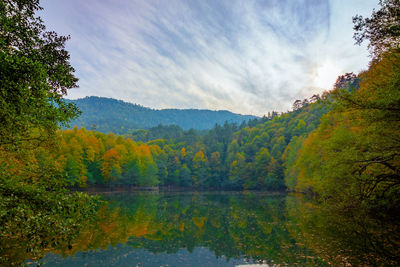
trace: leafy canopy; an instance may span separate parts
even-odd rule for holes
[[[60,123],[65,124],[79,113],[74,105],[66,102],[62,97],[67,94],[67,89],[76,87],[77,79],[74,75],[74,70],[69,62],[70,55],[65,49],[65,42],[70,38],[65,36],[58,36],[54,31],[47,31],[41,19],[33,14],[41,8],[38,0],[27,1],[21,0],[0,1],[0,126],[0,145],[16,145],[22,141],[41,140],[43,136],[54,133]],[[34,129],[40,130],[36,134],[32,135]]]

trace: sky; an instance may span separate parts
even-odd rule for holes
[[[287,112],[296,99],[304,99],[331,89],[338,75],[348,72],[358,73],[367,68],[370,58],[366,45],[354,45],[352,17],[357,14],[369,17],[373,9],[378,7],[376,0],[174,0],[41,0],[44,10],[39,13],[48,29],[71,37],[67,44],[73,66],[79,79],[79,87],[69,90],[67,98],[74,99],[90,96],[110,97],[152,108],[192,108],[218,110],[229,110],[236,113],[262,116],[270,111]]]

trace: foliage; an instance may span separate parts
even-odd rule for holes
[[[72,247],[72,242],[83,228],[87,230],[82,236],[83,240],[93,241],[88,223],[96,211],[97,200],[84,194],[67,192],[66,187],[92,185],[150,187],[159,185],[166,186],[223,189],[291,190],[311,193],[343,210],[362,208],[367,212],[383,208],[390,213],[398,212],[400,187],[400,99],[399,0],[381,1],[382,10],[374,11],[371,18],[354,17],[357,43],[368,39],[375,55],[368,70],[358,75],[348,73],[339,77],[332,92],[295,101],[292,112],[282,113],[273,112],[262,118],[235,114],[225,111],[189,110],[153,110],[111,99],[91,97],[75,101],[65,101],[63,97],[68,89],[76,86],[77,80],[69,63],[69,54],[64,48],[67,37],[46,31],[42,21],[33,14],[40,9],[38,1],[7,0],[0,3],[0,208],[1,265],[18,265],[28,257],[41,258],[45,250],[61,250]],[[218,205],[210,208],[200,205],[183,204],[184,214],[191,216],[189,221],[169,211],[180,207],[178,202],[168,207],[153,203],[148,207],[139,206],[133,216],[124,216],[119,226],[117,210],[111,216],[106,208],[100,209],[98,215],[106,218],[95,231],[115,237],[116,242],[124,239],[126,243],[133,232],[136,239],[129,241],[132,246],[143,247],[167,235],[155,252],[171,249],[170,244],[185,244],[190,251],[198,240],[201,245],[204,237],[239,242],[225,254],[233,258],[243,251],[253,259],[258,259],[260,253],[271,250],[265,238],[242,234],[245,229],[261,228],[271,238],[279,239],[288,233],[266,225],[246,209],[242,210],[235,205],[235,199],[228,199],[231,205],[228,211],[218,214]],[[67,122],[79,113],[73,103],[80,105],[84,111],[84,116],[74,122],[105,132],[125,133],[125,136],[88,131],[84,128],[56,132],[60,125],[67,127]],[[230,231],[220,231],[220,221],[235,221],[225,227]],[[169,219],[166,225],[157,221],[157,213]],[[243,243],[259,244],[250,250]],[[201,131],[188,128],[211,129]],[[171,237],[171,231],[179,234]]]
[[[235,124],[226,123],[222,126],[218,125],[206,132],[200,133],[194,130],[184,131],[172,126],[158,126],[147,131],[143,130],[122,137],[111,134],[107,135],[84,129],[65,130],[60,132],[62,148],[58,157],[68,175],[70,182],[78,184],[82,186],[86,184],[109,185],[155,186],[156,185],[222,189],[252,189],[285,190],[284,171],[293,163],[293,159],[286,165],[288,145],[292,144],[291,140],[301,136],[303,138],[318,125],[319,117],[328,110],[320,99],[314,96],[317,100],[312,104],[306,100],[304,105],[293,112],[280,115],[275,114],[257,121],[251,121],[252,128],[244,123],[239,127]],[[168,138],[152,140],[144,144],[130,140],[135,138],[147,140],[151,136],[164,136]]]
[[[69,63],[69,54],[64,48],[68,37],[59,36],[54,32],[47,32],[40,18],[34,16],[34,12],[40,9],[39,0],[29,1],[17,0],[13,1],[1,1],[0,6],[0,124],[0,144],[3,149],[12,146],[18,146],[19,142],[43,140],[50,134],[54,133],[60,123],[65,125],[70,119],[77,115],[77,109],[73,104],[64,102],[63,96],[69,88],[76,87],[77,80],[73,74],[74,70]],[[31,134],[34,130],[37,134]]]
[[[47,32],[41,18],[35,16],[35,12],[41,9],[38,0],[27,1],[21,0],[0,1],[0,169],[0,237],[1,243],[0,266],[19,265],[26,259],[9,253],[17,247],[29,253],[29,257],[42,257],[45,249],[69,245],[72,236],[78,232],[84,221],[94,212],[95,200],[83,194],[69,193],[64,188],[66,184],[59,164],[54,161],[53,153],[57,151],[58,147],[55,134],[60,125],[64,125],[79,112],[72,103],[67,103],[63,98],[69,88],[76,87],[77,78],[73,75],[74,70],[69,63],[69,54],[64,48],[68,37],[58,35],[54,32]],[[69,162],[73,170],[74,161]]]
[[[353,17],[354,29],[355,30],[354,37],[357,44],[361,44],[367,38],[370,42],[368,46],[376,59],[391,49],[400,49],[400,0],[380,0],[381,9],[377,11],[374,10],[370,18],[364,18],[359,15]]]
[[[305,192],[311,192],[327,200],[337,206],[373,208],[374,207],[383,207],[388,210],[398,207],[399,200],[398,196],[400,189],[400,156],[399,152],[400,128],[400,82],[399,21],[400,1],[380,1],[382,9],[373,13],[371,18],[364,19],[359,16],[354,18],[356,32],[355,37],[358,42],[362,42],[365,38],[371,40],[370,47],[374,48],[375,57],[371,62],[368,70],[356,75],[349,73],[339,77],[328,99],[332,104],[333,110],[323,117],[317,129],[308,135],[302,145],[295,141],[298,152],[298,158],[291,156],[292,167],[288,171],[287,184],[290,189]]]
[[[0,263],[4,266],[19,266],[27,259],[38,259],[44,256],[47,250],[52,249],[66,249],[71,246],[73,239],[78,236],[83,226],[92,221],[95,210],[98,203],[96,199],[83,193],[69,193],[66,191],[49,191],[45,186],[29,185],[22,185],[13,180],[2,180],[2,184],[0,196],[0,226]]]
[[[108,184],[112,185],[121,184],[125,184],[137,186],[156,186],[159,182],[157,177],[158,169],[153,156],[152,149],[156,157],[161,152],[158,146],[151,146],[144,144],[139,144],[129,139],[125,139],[120,136],[116,136],[112,134],[105,135],[97,132],[74,128],[73,130],[65,130],[61,132],[59,136],[62,149],[55,155],[62,169],[67,173],[68,181],[71,185],[76,185],[84,186],[87,184]],[[73,164],[70,163],[73,158]]]
[[[334,110],[326,115],[317,130],[307,137],[296,164],[298,169],[298,179],[297,190],[306,191],[313,191],[323,196],[340,200],[348,204],[353,202],[366,200],[376,202],[384,201],[383,205],[393,205],[399,191],[400,179],[399,173],[400,163],[399,145],[400,121],[400,75],[400,53],[387,53],[378,61],[373,61],[368,71],[360,74],[360,89],[356,91],[351,91],[344,89],[338,89],[333,93],[337,100]]]
[[[113,132],[117,134],[125,134],[129,133],[140,134],[134,130],[153,128],[161,125],[168,126],[171,134],[176,134],[179,130],[178,126],[186,130],[193,128],[199,130],[210,129],[216,124],[222,125],[226,121],[232,123],[241,123],[258,117],[247,115],[243,115],[232,113],[228,111],[216,111],[208,110],[186,109],[182,110],[174,109],[168,109],[156,110],[125,102],[110,98],[96,97],[92,96],[76,100],[70,100],[70,103],[75,103],[82,112],[81,116],[72,122],[72,125],[98,131],[105,133]],[[154,129],[153,134],[157,135],[157,129]],[[162,135],[157,138],[164,138]]]

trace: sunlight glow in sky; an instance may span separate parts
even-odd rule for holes
[[[282,111],[290,110],[295,99],[302,99],[331,88],[338,75],[348,72],[359,72],[367,67],[369,59],[366,46],[354,46],[352,16],[359,14],[369,17],[373,8],[377,8],[377,0],[201,0],[170,0],[166,1],[140,0],[41,0],[44,10],[40,14],[49,30],[54,30],[60,34],[72,36],[67,45],[80,87],[69,91],[68,98],[79,98],[93,95],[115,98],[153,108],[195,108],[232,111],[237,113],[261,115],[273,110]]]
[[[341,68],[339,64],[337,64],[327,61],[329,62],[324,62],[316,68],[316,74],[314,75],[312,83],[314,87],[321,88],[331,88],[332,86],[335,82],[338,75],[344,72],[345,71]]]

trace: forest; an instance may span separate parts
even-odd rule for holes
[[[315,95],[309,99],[299,100],[294,103],[292,112],[271,115],[262,119],[251,121],[240,125],[229,123],[217,125],[211,130],[200,132],[192,130],[184,131],[178,127],[170,126],[160,126],[126,135],[105,134],[76,128],[59,132],[61,149],[56,159],[63,167],[70,182],[82,185],[104,184],[112,185],[153,186],[173,186],[216,189],[237,189],[288,190],[313,193],[326,197],[368,199],[379,197],[385,199],[394,197],[398,189],[399,157],[398,153],[399,127],[399,94],[398,90],[399,78],[399,54],[395,50],[383,54],[372,62],[368,70],[358,75],[349,73],[339,77],[333,90],[325,93],[322,97]]]
[[[133,120],[127,129],[87,122],[87,129],[69,124],[79,118],[80,111],[74,103],[64,98],[68,90],[78,85],[65,45],[69,37],[46,31],[43,21],[34,14],[41,9],[38,0],[26,1],[0,1],[0,226],[1,247],[23,243],[31,255],[40,255],[40,248],[64,246],[72,247],[71,242],[80,236],[79,232],[99,212],[102,201],[98,198],[78,191],[88,186],[115,187],[120,186],[174,188],[198,190],[255,190],[303,193],[332,206],[348,209],[363,209],[372,214],[378,209],[398,217],[400,202],[400,0],[380,1],[380,8],[368,18],[357,16],[353,17],[356,43],[369,42],[371,60],[365,71],[357,74],[347,73],[337,78],[332,90],[294,102],[292,111],[283,113],[273,112],[261,118],[237,116],[231,113],[223,115],[220,122],[194,129],[190,124],[171,123],[165,118],[144,126],[141,120]],[[202,114],[193,122],[204,121],[210,115]],[[190,122],[195,114],[188,112],[186,122]],[[53,236],[56,232],[56,238],[43,240],[42,236]],[[0,263],[9,256],[1,253]],[[172,118],[176,111],[171,110],[168,116]],[[144,107],[134,106],[138,111]]]
[[[216,124],[222,124],[226,121],[239,124],[245,121],[258,118],[258,117],[250,115],[243,115],[224,110],[214,111],[215,110],[183,109],[153,109],[110,98],[92,96],[74,100],[67,100],[67,102],[76,105],[81,112],[80,116],[71,121],[71,125],[106,133],[112,132],[116,134],[126,134],[135,130],[151,128],[160,125],[176,125],[186,130],[192,129],[199,130],[205,130],[210,129]]]
[[[239,126],[232,123],[226,123],[222,126],[217,125],[211,130],[199,132],[192,129],[185,131],[176,126],[161,126],[134,132],[125,136],[110,134],[104,134],[94,131],[89,131],[84,128],[60,131],[60,150],[57,160],[63,167],[70,182],[82,185],[101,185],[166,186],[218,189],[253,189],[282,190],[286,189],[284,177],[286,161],[293,158],[293,147],[297,145],[298,141],[317,127],[320,117],[329,110],[318,95],[311,98],[303,100],[293,112],[279,115],[274,113],[268,117],[252,120]]]
[[[310,193],[325,199],[332,198],[341,203],[367,200],[377,204],[381,202],[396,203],[400,184],[399,169],[400,165],[399,154],[400,126],[399,122],[400,106],[399,75],[398,2],[382,2],[382,9],[374,13],[371,18],[354,17],[356,42],[368,40],[372,58],[368,69],[358,74],[348,73],[338,77],[333,89],[320,96],[316,95],[304,100],[296,100],[293,105],[293,111],[279,114],[274,112],[266,117],[239,124],[229,123],[218,125],[207,131],[183,130],[176,126],[159,126],[144,130],[132,131],[125,135],[103,134],[82,128],[58,132],[61,148],[56,157],[71,184],[76,183],[82,186],[95,184],[145,186],[173,186],[216,189],[239,189],[286,190]]]

